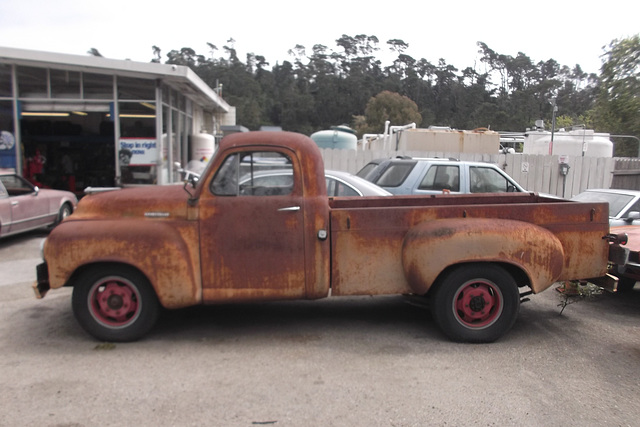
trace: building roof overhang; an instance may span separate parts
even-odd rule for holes
[[[0,63],[49,68],[66,69],[76,71],[89,72],[150,79],[160,79],[197,103],[204,109],[227,113],[230,109],[229,104],[225,101],[194,72],[188,67],[179,65],[152,63],[146,63],[128,60],[122,60],[91,56],[85,56],[5,47],[0,46]]]

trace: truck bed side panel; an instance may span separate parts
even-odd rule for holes
[[[474,218],[495,219],[497,228],[503,220],[517,220],[537,225],[552,232],[562,244],[564,255],[561,273],[556,280],[564,280],[597,277],[606,274],[608,243],[603,238],[608,232],[608,209],[605,203],[587,204],[540,198],[534,195],[491,197],[448,196],[441,198],[382,198],[369,201],[350,199],[333,201],[331,223],[333,275],[333,295],[378,294],[387,294],[411,292],[402,264],[402,246],[405,235],[415,225],[428,221],[452,218],[470,219]],[[548,283],[533,290],[539,292],[552,284]],[[450,266],[443,262],[441,271]]]

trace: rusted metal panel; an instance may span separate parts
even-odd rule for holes
[[[484,260],[505,261],[498,247],[502,243],[508,248],[510,238],[531,246],[530,250],[525,248],[523,254],[529,253],[533,258],[529,261],[530,265],[549,263],[544,267],[547,279],[534,280],[534,291],[538,292],[548,287],[555,276],[559,279],[597,277],[606,274],[608,242],[601,238],[608,233],[608,217],[606,204],[559,203],[533,195],[494,197],[494,201],[503,203],[483,204],[492,199],[478,196],[450,196],[430,198],[388,198],[390,207],[383,207],[385,200],[376,199],[365,201],[352,199],[334,201],[332,215],[332,233],[334,253],[333,270],[334,294],[349,295],[361,292],[374,294],[395,293],[403,289],[410,289],[401,266],[401,243],[409,230],[416,225],[432,221],[450,219],[470,220],[479,219],[493,221],[495,255],[484,254]],[[530,230],[519,231],[517,227],[501,230],[501,224],[514,220],[534,225],[552,233],[560,243],[561,252],[553,251],[548,247],[542,248],[540,254],[536,254],[534,245],[542,245],[542,240],[535,241]],[[447,267],[447,262],[460,262],[459,254],[447,254],[435,275]],[[473,236],[469,234],[466,248],[473,247]],[[423,203],[423,207],[411,206],[409,202]],[[482,259],[481,255],[469,256],[469,260]],[[529,274],[533,277],[537,275],[531,266]],[[549,258],[554,254],[563,258],[558,260]],[[476,248],[480,255],[483,248]],[[349,208],[351,204],[358,207]],[[523,203],[512,203],[519,200]]]
[[[292,194],[266,197],[249,197],[219,196],[210,191],[214,174],[209,174],[198,186],[203,288],[203,302],[260,300],[306,298],[311,299],[328,296],[330,276],[330,244],[317,238],[318,231],[329,228],[329,209],[326,196],[326,184],[320,156],[317,146],[301,135],[266,132],[225,138],[212,165],[213,170],[217,170],[228,155],[238,152],[266,151],[282,153],[292,160],[294,183]]]
[[[44,249],[44,254],[48,264],[51,288],[58,288],[68,283],[75,271],[80,268],[97,263],[118,263],[132,266],[138,269],[149,279],[155,290],[162,305],[168,308],[175,308],[193,305],[201,301],[197,227],[195,222],[167,219],[150,219],[138,218],[137,221],[128,220],[78,221],[66,221],[54,229],[47,240]]]
[[[475,218],[459,218],[438,220],[421,223],[411,228],[405,237],[403,249],[403,263],[408,280],[415,293],[425,294],[443,268],[462,263],[489,262],[510,264],[523,270],[529,279],[529,284],[534,292],[543,290],[560,276],[563,266],[563,251],[561,243],[551,232],[532,224],[514,220]]]
[[[160,218],[187,219],[188,195],[181,185],[168,185],[162,186],[128,188],[123,190],[92,194],[84,197],[80,202],[74,216],[75,220],[86,220],[110,218],[137,220],[148,218]]]

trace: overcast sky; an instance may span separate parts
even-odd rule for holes
[[[310,54],[313,45],[322,44],[331,49],[338,49],[334,41],[344,34],[376,36],[382,49],[376,56],[388,65],[386,40],[401,39],[410,46],[405,53],[416,59],[423,58],[436,65],[440,58],[461,69],[478,63],[477,42],[482,41],[498,53],[515,56],[521,51],[536,63],[550,59],[571,67],[579,63],[584,71],[598,73],[601,63],[602,48],[614,39],[627,37],[640,33],[640,0],[583,1],[543,0],[524,2],[494,0],[476,1],[457,1],[385,2],[376,7],[376,2],[326,0],[317,1],[283,0],[175,1],[171,2],[124,0],[100,2],[81,0],[2,0],[0,4],[0,46],[85,55],[90,48],[97,48],[105,57],[147,62],[153,58],[152,46],[161,47],[163,63],[169,51],[189,47],[203,55],[209,55],[208,42],[219,47],[216,57],[223,56],[222,48],[230,37],[234,39],[239,58],[244,62],[247,52],[263,55],[271,65],[292,58],[286,53],[297,44],[305,46]]]

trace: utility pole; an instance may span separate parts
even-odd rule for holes
[[[549,101],[552,105],[552,123],[551,134],[551,138],[549,146],[549,155],[553,155],[553,150],[554,136],[556,124],[556,113],[558,109],[556,102],[556,98],[553,98]]]

